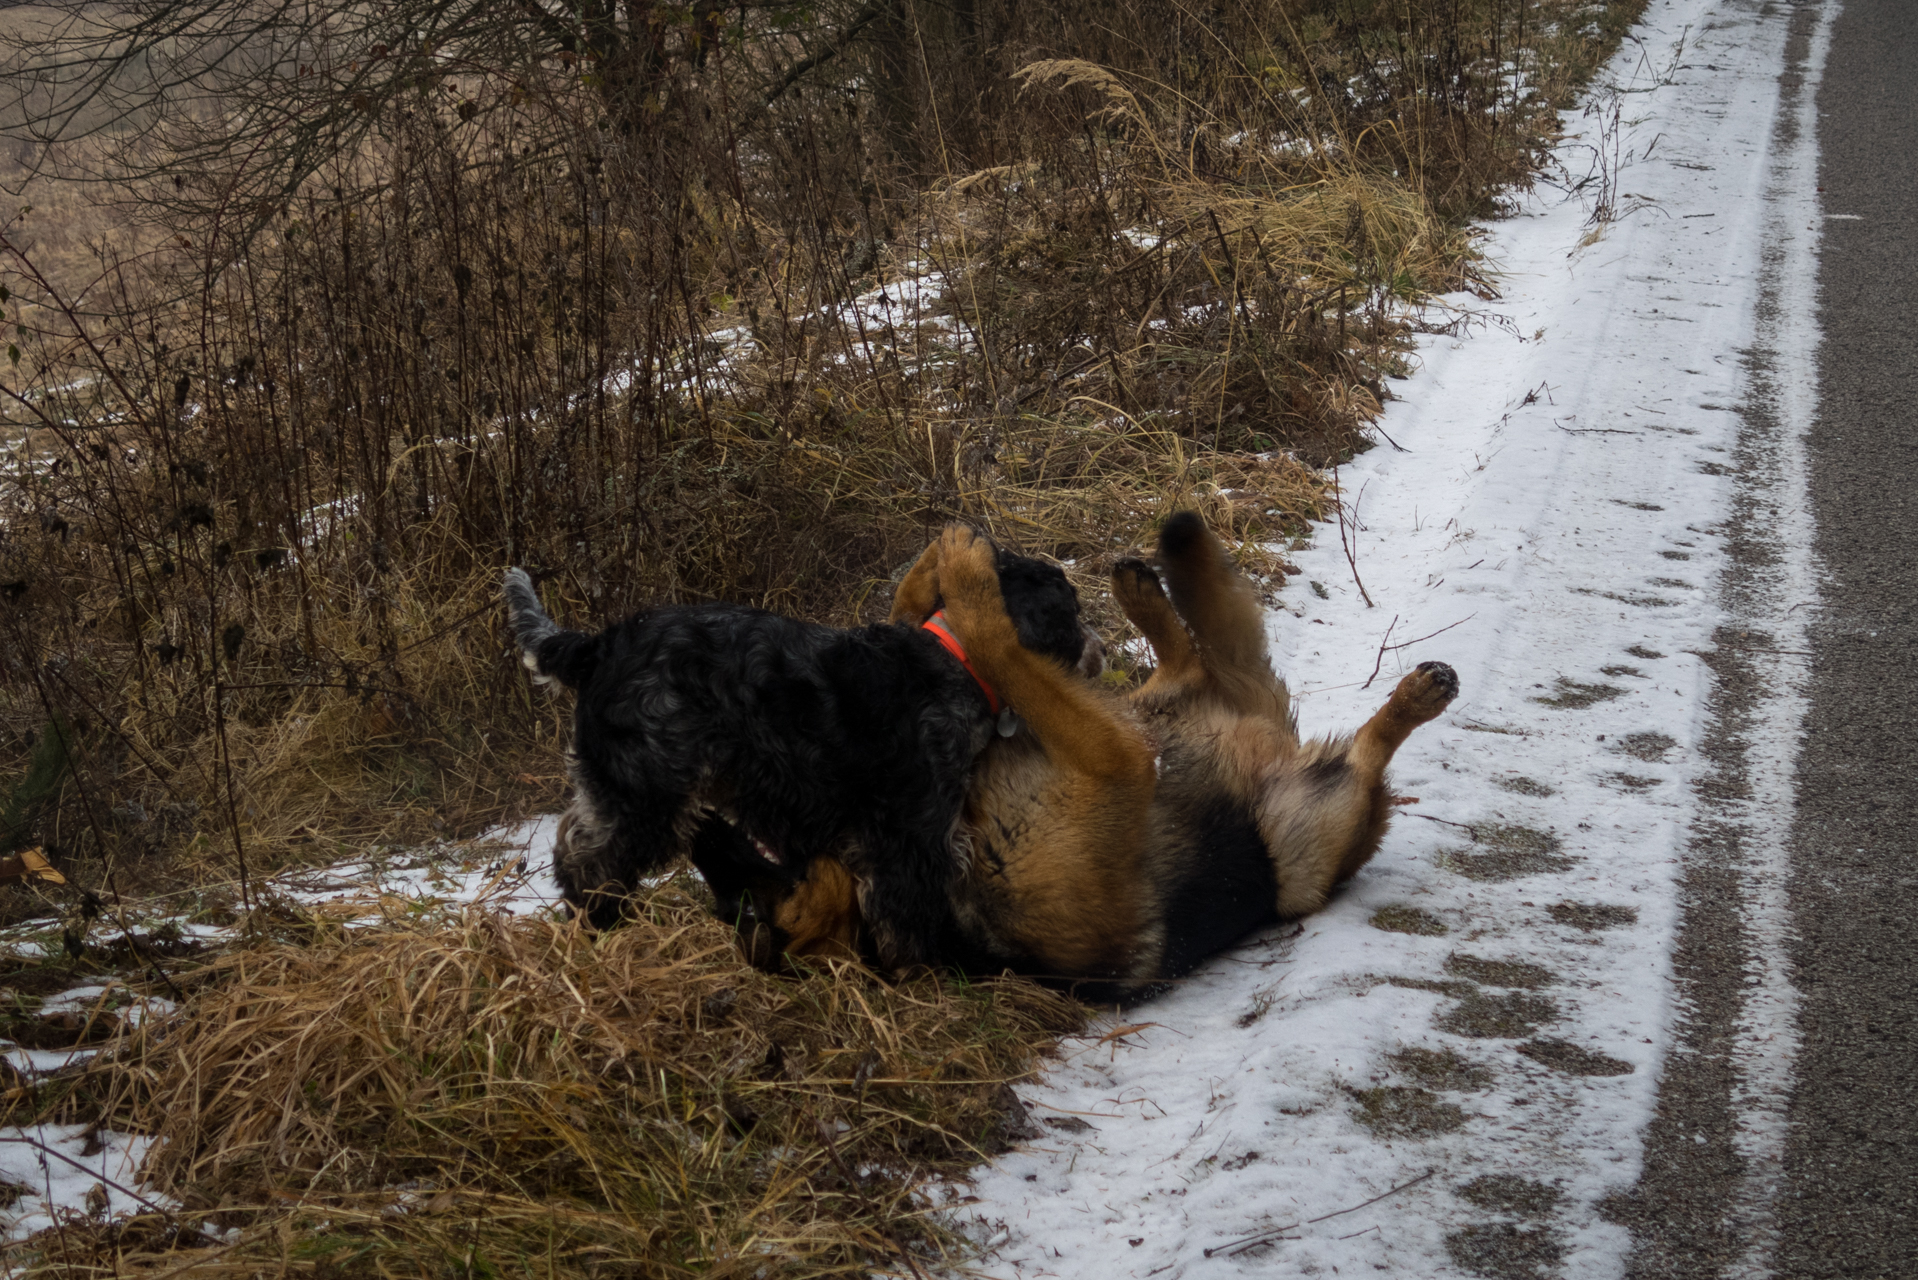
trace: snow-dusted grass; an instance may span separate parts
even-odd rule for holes
[[[558,906],[548,872],[557,816],[549,816],[493,832],[469,844],[410,851],[281,876],[258,888],[265,899],[289,902],[350,928],[375,924],[394,915],[421,915],[479,901],[511,916],[550,911]],[[138,1195],[138,1170],[152,1139],[81,1126],[50,1124],[0,1127],[0,1182],[20,1189],[10,1206],[0,1207],[0,1239],[20,1240],[71,1215],[109,1217],[171,1202]],[[128,999],[121,984],[88,983],[45,998],[38,1003],[39,1014],[107,1008],[129,1023],[172,1012],[173,1003],[155,995]],[[97,1051],[98,1045],[66,1049],[30,1049],[0,1040],[0,1058],[26,1076],[46,1075],[85,1061]],[[169,916],[163,907],[131,921],[139,928],[166,927],[179,935],[209,941],[230,939],[233,927],[191,923]],[[60,942],[41,939],[32,924],[0,933],[0,945],[27,952]]]

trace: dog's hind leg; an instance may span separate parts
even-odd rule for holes
[[[1385,772],[1394,754],[1414,729],[1441,714],[1459,692],[1456,674],[1444,663],[1427,662],[1402,679],[1387,702],[1353,738],[1338,742],[1317,741],[1303,745],[1296,757],[1282,764],[1261,799],[1260,825],[1279,876],[1279,913],[1289,917],[1316,911],[1334,886],[1354,875],[1376,852],[1392,812]]]
[[[664,865],[683,843],[675,824],[685,806],[684,797],[622,797],[615,813],[593,800],[591,790],[576,783],[574,800],[561,820],[554,852],[554,879],[566,902],[596,929],[608,929],[619,923],[626,901],[641,877]]]
[[[1178,512],[1163,526],[1158,539],[1159,557],[1173,605],[1186,624],[1215,691],[1235,710],[1289,724],[1289,696],[1271,668],[1263,609],[1250,583],[1233,566],[1222,544],[1194,512]]]
[[[1139,559],[1127,558],[1115,564],[1111,583],[1114,596],[1128,620],[1139,630],[1155,653],[1155,670],[1140,692],[1144,697],[1180,690],[1190,682],[1203,680],[1204,669],[1195,646],[1152,569]]]
[[[1394,754],[1413,730],[1441,714],[1457,695],[1459,688],[1457,675],[1450,666],[1442,662],[1428,661],[1421,664],[1399,682],[1385,706],[1372,716],[1356,735],[1348,758],[1355,769],[1381,777]]]

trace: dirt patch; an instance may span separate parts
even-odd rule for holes
[[[1666,655],[1642,645],[1634,645],[1627,648],[1625,652],[1633,656],[1647,660],[1663,659]]]
[[[1633,791],[1642,791],[1660,785],[1663,780],[1655,777],[1619,772],[1606,775],[1605,781],[1612,785]]]
[[[49,963],[45,965],[24,964],[19,968],[0,974],[0,987],[32,1000],[65,992],[79,986],[100,981],[101,973],[98,968]]]
[[[1556,1187],[1511,1174],[1487,1174],[1457,1188],[1461,1197],[1484,1209],[1532,1218],[1544,1217],[1554,1211],[1564,1196]]]
[[[1660,555],[1664,558],[1675,561],[1688,561],[1693,558],[1690,553],[1671,550],[1660,551]]]
[[[1424,936],[1442,936],[1449,932],[1448,927],[1434,915],[1417,908],[1400,905],[1386,906],[1373,914],[1369,922],[1372,927],[1385,931]]]
[[[1631,1074],[1636,1070],[1633,1064],[1588,1050],[1570,1042],[1552,1039],[1538,1039],[1518,1046],[1518,1052],[1563,1074],[1583,1076],[1615,1076]]]
[[[1533,698],[1529,701],[1554,708],[1570,710],[1583,709],[1621,696],[1626,690],[1616,686],[1605,684],[1587,684],[1560,677],[1556,681],[1556,692],[1550,695]]]
[[[1620,905],[1562,902],[1548,906],[1548,913],[1555,922],[1589,932],[1626,926],[1636,923],[1638,917],[1636,909]]]
[[[1576,593],[1586,595],[1595,596],[1631,606],[1644,608],[1669,607],[1679,603],[1673,600],[1644,594],[1580,589]]]
[[[1476,989],[1471,982],[1437,980],[1406,977],[1384,977],[1376,979],[1381,983],[1401,988],[1427,991],[1455,998],[1464,998]]]
[[[1352,1112],[1353,1118],[1373,1131],[1379,1138],[1425,1137],[1453,1131],[1464,1125],[1465,1115],[1460,1107],[1443,1100],[1425,1088],[1392,1086],[1348,1091],[1356,1104]]]
[[[1446,851],[1440,855],[1441,864],[1469,879],[1484,882],[1500,882],[1525,876],[1565,871],[1577,861],[1560,853],[1563,842],[1554,834],[1515,824],[1479,825],[1474,828],[1475,844],[1471,848]]]
[[[1529,1036],[1541,1024],[1558,1021],[1560,1012],[1555,1002],[1547,998],[1522,992],[1494,994],[1474,992],[1438,1018],[1436,1025],[1441,1030],[1466,1037],[1519,1039]]]
[[[1241,1028],[1250,1027],[1259,1020],[1269,1011],[1276,999],[1277,994],[1276,987],[1255,992],[1251,1007],[1234,1021]]]
[[[1490,1088],[1494,1078],[1492,1071],[1484,1065],[1465,1058],[1449,1048],[1436,1051],[1408,1046],[1387,1056],[1387,1062],[1394,1068],[1413,1078],[1428,1089],[1454,1091],[1474,1091]]]
[[[111,1038],[121,1024],[114,1013],[103,1010],[63,1010],[50,1013],[19,1016],[0,1021],[0,1035],[27,1049],[54,1050],[101,1042]]]
[[[1489,986],[1512,988],[1535,989],[1554,984],[1558,976],[1542,966],[1520,961],[1489,959],[1455,952],[1446,962],[1446,971],[1474,982]]]
[[[1504,790],[1517,794],[1542,798],[1550,797],[1556,794],[1556,789],[1545,783],[1524,776],[1514,776],[1505,778],[1494,779],[1494,784]]]
[[[1546,1228],[1526,1228],[1504,1223],[1472,1225],[1447,1236],[1446,1245],[1452,1259],[1459,1267],[1494,1280],[1536,1280],[1549,1274],[1565,1258],[1565,1246],[1557,1233]]]
[[[1615,749],[1622,753],[1643,761],[1654,762],[1662,760],[1668,751],[1676,745],[1676,739],[1660,732],[1642,732],[1624,736],[1619,741]]]
[[[1644,672],[1639,668],[1624,664],[1613,664],[1601,668],[1601,673],[1614,678],[1623,677],[1633,677],[1644,678]]]

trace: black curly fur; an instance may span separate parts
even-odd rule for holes
[[[831,852],[861,881],[869,918],[892,923],[875,942],[885,964],[905,966],[938,954],[951,931],[948,887],[958,871],[953,839],[973,759],[995,730],[987,699],[970,674],[925,630],[887,623],[842,631],[738,605],[670,606],[644,611],[595,635],[561,629],[546,615],[526,573],[512,568],[502,583],[514,633],[530,669],[578,691],[570,765],[576,793],[555,854],[555,875],[565,899],[601,929],[616,923],[631,890],[681,852],[690,853],[729,917],[750,923],[757,885],[791,887],[814,857]],[[998,567],[1007,608],[1026,647],[1073,665],[1086,647],[1075,592],[1058,568],[1000,551]]]

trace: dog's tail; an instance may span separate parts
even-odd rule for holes
[[[589,678],[598,661],[599,649],[596,637],[581,632],[561,629],[544,611],[528,574],[520,568],[510,568],[504,576],[503,589],[513,631],[522,651],[522,662],[539,677],[557,681],[576,690]]]

